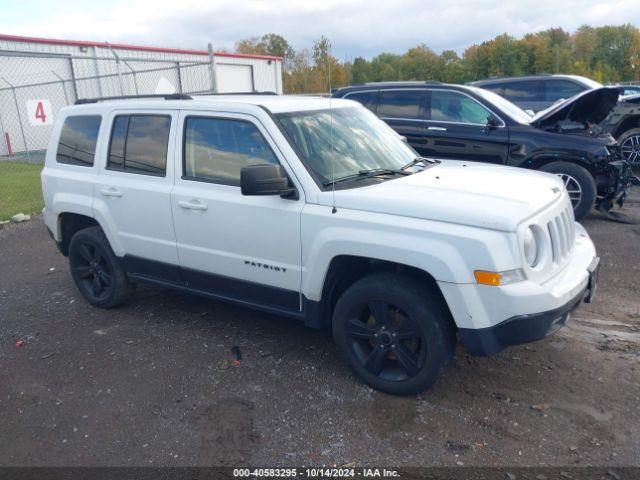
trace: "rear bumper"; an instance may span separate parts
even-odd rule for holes
[[[493,326],[480,329],[471,329],[463,328],[459,329],[459,336],[471,354],[481,356],[485,356],[495,354],[507,347],[536,341],[552,334],[564,326],[572,311],[584,301],[590,303],[596,290],[599,264],[599,257],[595,257],[589,268],[589,279],[586,286],[574,297],[561,306],[541,313],[528,314],[515,316]]]

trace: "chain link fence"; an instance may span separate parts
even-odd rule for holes
[[[191,94],[204,94],[216,91],[213,57],[208,61],[196,61],[122,57],[113,52],[112,57],[99,57],[0,51],[0,151],[0,226],[19,213],[37,213],[42,207],[39,175],[55,118],[62,107],[73,104],[77,99],[129,95],[182,93]]]
[[[30,162],[42,160],[42,152],[46,149],[55,114],[64,106],[73,104],[78,98],[99,98],[112,96],[172,93],[200,94],[215,91],[215,72],[210,61],[194,61],[119,57],[114,53],[112,57],[102,57],[0,52],[1,71],[12,73],[0,76],[0,156],[13,158],[18,157]]]

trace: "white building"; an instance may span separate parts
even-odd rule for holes
[[[26,150],[45,149],[53,119],[62,106],[73,103],[76,99],[126,95],[165,93],[192,93],[269,92],[282,93],[282,61],[281,57],[237,54],[222,52],[210,53],[206,50],[192,50],[83,41],[59,40],[17,36],[0,34],[0,154],[4,155]]]

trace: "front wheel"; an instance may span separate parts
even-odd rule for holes
[[[579,220],[585,216],[594,206],[597,194],[597,190],[594,178],[584,167],[576,164],[562,161],[550,163],[541,167],[540,170],[546,172],[555,174],[560,177],[564,184],[570,198],[572,205],[575,219]]]
[[[617,140],[620,146],[621,156],[627,161],[633,165],[637,165],[640,164],[640,129],[633,129],[623,133]]]
[[[363,382],[374,388],[391,394],[404,395],[416,394],[430,387],[438,378],[453,358],[456,339],[453,321],[443,301],[425,285],[411,278],[397,274],[381,273],[368,276],[358,281],[345,291],[336,304],[333,317],[333,336],[339,353]]]

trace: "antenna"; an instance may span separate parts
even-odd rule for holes
[[[331,100],[332,97],[331,92],[331,63],[329,60],[329,56],[328,54],[325,60],[328,65],[328,84],[329,100],[330,122],[330,131],[331,153],[332,186],[332,214],[335,214],[337,211],[335,200],[335,169],[334,152],[333,129],[333,118]]]

